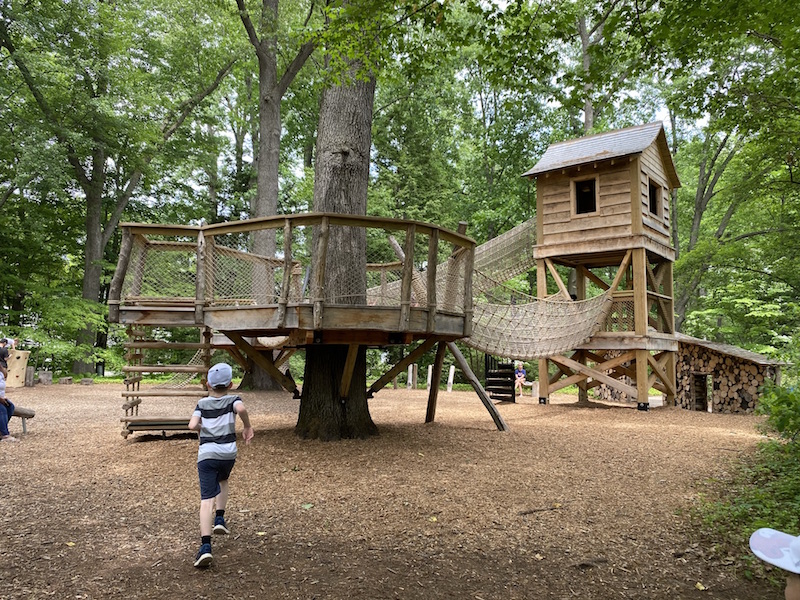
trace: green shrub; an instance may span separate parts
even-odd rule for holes
[[[782,438],[794,441],[800,431],[800,390],[794,386],[788,387],[783,387],[776,385],[771,381],[767,381],[764,387],[757,410],[759,414],[767,415],[766,427],[767,431],[774,431]]]

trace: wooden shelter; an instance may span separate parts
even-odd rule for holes
[[[728,413],[752,413],[756,407],[764,384],[768,379],[780,384],[780,369],[785,363],[732,345],[704,340],[677,333],[678,344],[676,404],[684,409]]]
[[[546,298],[553,292],[548,280],[553,281],[559,295],[581,301],[592,291],[611,292],[613,303],[598,333],[571,353],[539,359],[540,401],[545,404],[550,393],[576,383],[584,399],[589,388],[605,384],[637,400],[640,409],[647,410],[649,388],[660,389],[672,403],[676,395],[675,358],[678,347],[674,329],[673,298],[673,274],[674,250],[670,243],[670,192],[680,186],[661,122],[657,122],[552,144],[536,165],[522,175],[537,182],[536,247],[537,297]]]
[[[755,410],[764,385],[769,380],[780,384],[780,369],[785,363],[732,345],[709,341],[677,333],[678,349],[676,361],[676,390],[675,405],[688,410],[718,413],[751,413]],[[630,400],[626,395],[604,384],[594,391],[596,396],[602,400],[614,402],[626,402]]]

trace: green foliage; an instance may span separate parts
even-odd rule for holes
[[[713,540],[719,553],[735,556],[747,569],[762,570],[764,565],[748,551],[748,540],[753,531],[764,526],[788,532],[800,532],[800,444],[786,444],[771,440],[761,444],[756,454],[738,465],[729,478],[712,482],[712,486],[692,515],[704,531],[705,536]]]
[[[778,433],[781,438],[794,441],[800,433],[800,390],[795,386],[779,386],[768,380],[765,384],[757,410],[759,414],[767,415],[767,428]]]

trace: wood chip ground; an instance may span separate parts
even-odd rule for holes
[[[293,433],[299,402],[281,393],[242,393],[257,431],[253,444],[240,447],[227,516],[232,535],[214,537],[214,565],[202,572],[191,565],[199,543],[196,439],[186,434],[120,436],[121,385],[41,385],[7,390],[12,401],[37,411],[20,443],[0,443],[2,470],[0,598],[121,599],[141,598],[432,599],[510,600],[517,599],[780,599],[784,593],[762,581],[745,581],[733,566],[725,566],[686,517],[709,479],[723,476],[737,457],[752,452],[758,440],[757,417],[712,414],[665,408],[642,412],[627,407],[579,407],[567,396],[545,407],[529,397],[498,407],[512,431],[498,432],[474,392],[440,393],[435,424],[425,425],[426,392],[384,389],[369,404],[382,435],[372,439],[331,443],[299,440]],[[167,406],[145,398],[140,415],[189,415],[194,405],[190,398]],[[14,419],[11,432],[21,436],[21,423]]]

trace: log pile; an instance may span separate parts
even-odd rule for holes
[[[704,376],[712,382],[711,403],[711,412],[738,413],[753,413],[766,379],[775,379],[777,369],[771,365],[760,365],[738,357],[721,353],[696,345],[681,343],[679,347],[676,378],[678,392],[676,398],[678,406],[692,410],[698,409],[695,400],[699,392],[697,375]]]
[[[691,410],[708,410],[708,403],[711,403],[710,412],[734,413],[753,413],[766,379],[775,380],[778,374],[778,366],[769,364],[759,364],[733,354],[729,354],[699,345],[681,342],[679,348],[676,363],[676,406]],[[625,403],[633,401],[626,395],[603,384],[593,390],[595,397],[604,401]],[[615,352],[608,352],[605,357],[611,358]]]

